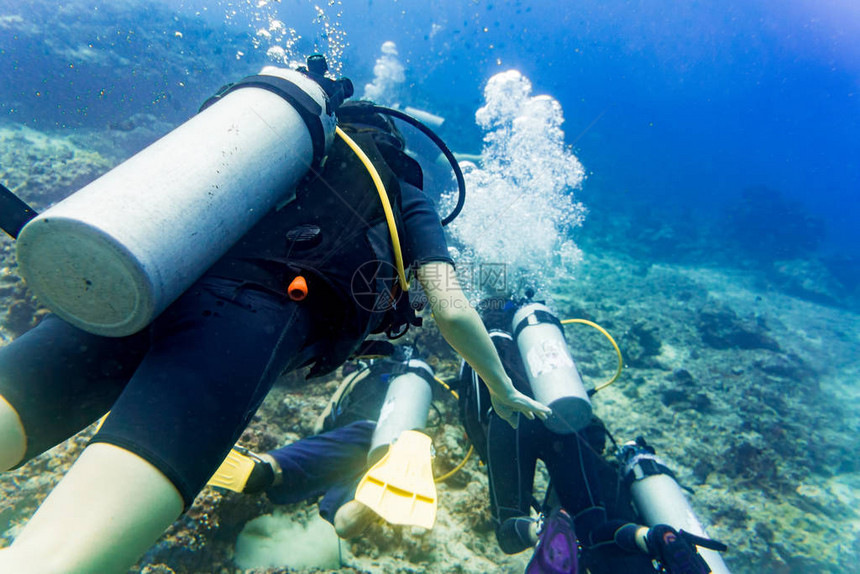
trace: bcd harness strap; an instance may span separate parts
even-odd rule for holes
[[[11,190],[0,184],[0,228],[15,240],[22,228],[32,219],[38,215],[36,211],[14,194]]]
[[[673,471],[666,466],[664,462],[654,455],[650,453],[643,452],[635,455],[625,466],[623,473],[623,481],[625,485],[629,487],[632,482],[643,479],[649,476],[664,474],[678,481]]]
[[[540,310],[536,310],[525,317],[514,327],[513,334],[513,338],[516,339],[524,328],[531,325],[542,324],[554,324],[563,332],[565,332],[559,319],[550,313]]]

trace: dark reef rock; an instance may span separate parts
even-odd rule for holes
[[[695,464],[692,470],[694,476],[698,482],[698,484],[704,484],[707,480],[708,476],[715,470],[715,465],[710,460],[704,459],[700,459]]]
[[[733,478],[750,480],[763,485],[773,482],[777,477],[777,466],[772,454],[747,442],[743,442],[731,447],[724,453],[723,458],[722,472]]]
[[[660,368],[655,358],[660,354],[662,343],[658,335],[658,329],[643,319],[639,319],[634,322],[622,338],[622,346],[627,364],[633,367],[648,368]]]
[[[692,409],[703,413],[708,411],[712,404],[710,399],[705,393],[697,393],[691,394],[685,390],[675,389],[666,389],[660,392],[660,399],[663,404],[668,407],[672,407],[678,410],[683,410]]]
[[[744,508],[737,506],[729,506],[715,511],[714,515],[714,519],[722,522],[724,521],[729,523],[733,529],[741,529],[745,528],[750,518],[749,514]]]
[[[16,336],[25,332],[34,326],[37,321],[36,315],[37,307],[35,301],[28,299],[18,299],[10,303],[5,316],[2,322],[3,327]]]
[[[740,319],[732,309],[720,303],[708,302],[700,309],[697,319],[697,327],[704,343],[709,346],[716,349],[728,349],[732,348],[749,350],[761,349],[779,352],[780,348],[777,342],[767,334],[767,329],[764,319],[759,317],[752,320]]]
[[[755,362],[754,365],[757,369],[766,374],[775,377],[792,380],[798,382],[805,381],[814,375],[814,371],[799,357],[795,353],[784,354],[769,356]]]
[[[684,386],[691,386],[695,385],[695,381],[691,373],[685,369],[681,368],[676,368],[673,372],[668,379],[673,381],[678,384]]]

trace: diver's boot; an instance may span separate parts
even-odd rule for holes
[[[17,411],[0,395],[0,471],[6,471],[21,462],[26,452],[27,440],[24,428]]]
[[[110,444],[96,443],[87,447],[66,475],[53,490],[11,545],[0,553],[0,572],[20,574],[124,574],[182,513],[184,499],[171,481],[155,467],[134,453]]]
[[[359,536],[372,524],[381,520],[380,516],[374,512],[371,508],[357,500],[351,500],[342,506],[336,511],[334,519],[334,527],[339,537],[343,539],[351,539]]]
[[[234,446],[208,483],[208,485],[222,488],[241,493],[257,493],[265,490],[280,483],[281,473],[280,466],[273,457],[267,454],[259,455],[243,447]]]

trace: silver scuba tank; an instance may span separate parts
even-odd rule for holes
[[[408,106],[405,106],[404,112],[414,117],[423,123],[435,129],[441,128],[445,121],[445,118],[432,113],[428,111]]]
[[[619,455],[622,464],[621,475],[623,481],[629,484],[632,498],[637,511],[648,526],[663,524],[671,526],[677,530],[684,530],[697,536],[708,538],[707,534],[669,468],[654,453],[653,448],[646,446],[644,441],[629,442],[623,446]],[[699,547],[698,552],[706,562],[714,574],[731,574],[719,553],[713,550]]]
[[[512,332],[523,360],[527,376],[536,400],[550,407],[553,412],[544,422],[548,429],[559,434],[571,434],[584,428],[592,418],[592,406],[570,353],[559,322],[546,306],[538,303],[530,303],[517,310],[512,321]]]
[[[408,370],[396,376],[390,383],[386,393],[372,438],[367,460],[370,465],[378,461],[385,453],[389,445],[405,430],[419,430],[426,427],[432,396],[430,380],[434,375],[432,368],[425,362],[417,359],[412,359],[405,363]]]
[[[325,91],[315,80],[297,71],[267,67],[259,74],[237,83],[209,107],[134,156],[31,220],[21,231],[17,243],[17,257],[22,276],[41,301],[63,319],[84,330],[104,336],[127,336],[145,327],[270,210],[294,197],[296,186],[313,162],[324,155],[333,140],[336,120]]]

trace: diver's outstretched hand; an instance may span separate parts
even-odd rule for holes
[[[546,419],[552,412],[550,408],[518,391],[511,385],[510,389],[503,393],[490,393],[492,405],[496,414],[516,429],[518,425],[518,418],[514,413],[521,413],[529,419],[533,419],[536,417],[542,420]]]

